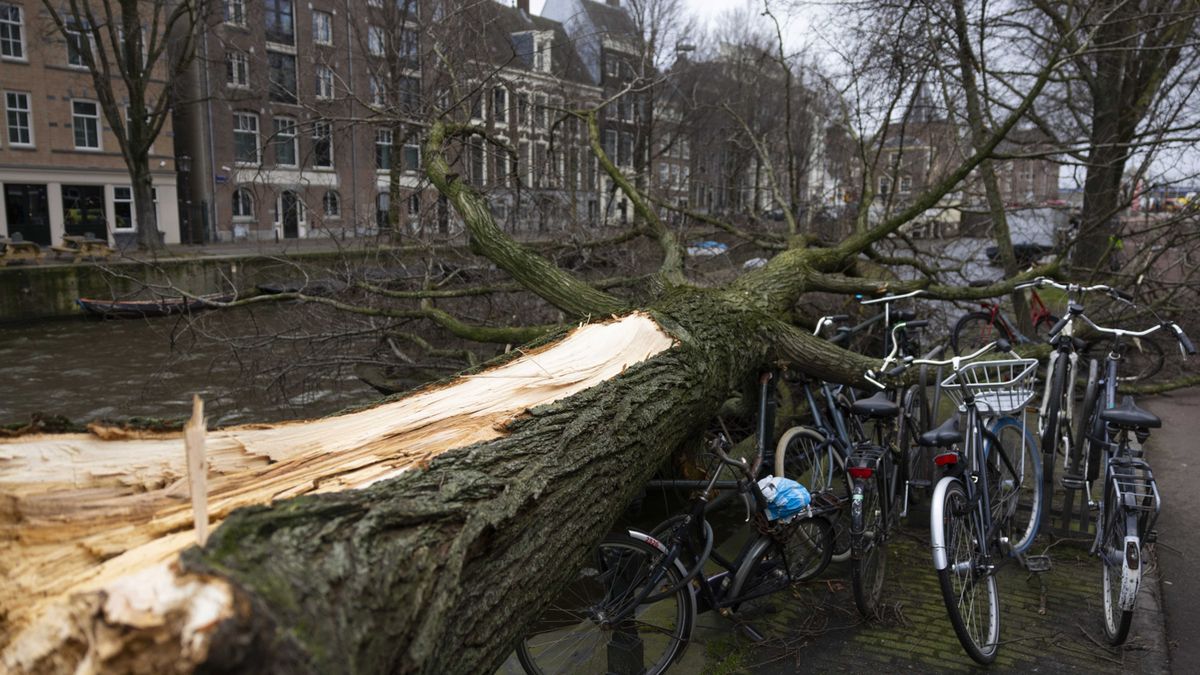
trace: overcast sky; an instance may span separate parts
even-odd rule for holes
[[[758,5],[757,0],[684,0],[692,13],[700,19],[702,23],[707,23],[728,9],[744,6],[748,1]],[[530,0],[530,8],[533,14],[540,14],[545,0]]]

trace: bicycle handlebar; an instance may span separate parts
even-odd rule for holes
[[[927,293],[922,288],[908,293],[888,296],[884,296],[879,298],[860,300],[861,304],[865,305],[890,302],[897,300],[918,296]]]
[[[837,323],[849,320],[849,315],[845,314],[838,314],[836,315],[822,316],[817,320],[813,333],[814,336],[818,336],[823,328],[829,325],[833,325]]]

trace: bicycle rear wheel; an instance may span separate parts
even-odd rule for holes
[[[992,448],[992,442],[989,438],[985,445],[985,454],[990,472],[989,479],[993,517],[997,522],[1006,522],[1012,555],[1024,553],[1032,543],[1037,534],[1044,502],[1041,458],[1038,452],[1036,441],[1024,423],[1013,417],[1006,416],[995,421],[989,430],[997,438],[1004,453],[1003,457]]]
[[[865,618],[874,618],[878,612],[886,570],[887,548],[883,535],[885,526],[879,490],[875,478],[855,479],[851,514],[851,558],[852,584],[856,606]],[[878,471],[884,470],[882,460]]]
[[[775,456],[775,475],[789,478],[802,484],[812,493],[830,491],[840,499],[849,499],[850,483],[845,471],[845,460],[836,447],[826,443],[825,436],[815,429],[798,425],[785,431],[777,444]],[[848,560],[850,553],[850,519],[848,510],[842,509],[831,519],[832,537],[831,556],[838,562]]]
[[[1131,525],[1136,535],[1136,516],[1131,516],[1117,504],[1115,492],[1111,487],[1106,490],[1103,508],[1104,518],[1100,525],[1103,535],[1099,552],[1102,565],[1102,584],[1104,595],[1103,607],[1105,636],[1110,645],[1119,645],[1125,642],[1130,628],[1133,610],[1121,608],[1121,598],[1123,587],[1126,583],[1134,584],[1134,594],[1138,582],[1131,578],[1126,580],[1126,536],[1130,533]],[[1132,552],[1134,564],[1140,564],[1140,549]]]
[[[1129,382],[1146,381],[1158,374],[1163,368],[1166,358],[1162,345],[1156,340],[1150,337],[1131,338],[1126,346],[1117,378],[1117,382]],[[1111,344],[1105,339],[1088,345],[1085,354],[1085,358],[1094,358],[1103,365]]]
[[[629,672],[662,673],[682,654],[690,637],[696,612],[695,598],[689,585],[680,583],[686,572],[680,563],[663,567],[663,553],[648,544],[627,534],[614,534],[603,540],[568,585],[548,603],[541,616],[531,624],[517,649],[518,660],[529,674]],[[661,590],[679,586],[674,593],[657,602],[640,604],[630,616],[614,625],[609,625],[606,620],[626,608],[649,583]]]
[[[979,311],[967,313],[957,321],[950,338],[950,345],[956,355],[969,354],[1000,337],[1011,339],[998,322],[994,322],[990,313]]]
[[[948,565],[943,569],[937,570],[939,582],[951,624],[963,648],[974,661],[985,665],[994,661],[998,650],[1000,621],[998,591],[995,575],[985,568],[978,544],[985,534],[979,531],[973,507],[959,481],[951,480],[942,493],[940,508],[935,504],[931,517],[932,539],[944,543]]]

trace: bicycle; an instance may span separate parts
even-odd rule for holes
[[[1105,637],[1111,645],[1121,645],[1128,636],[1142,573],[1142,547],[1155,539],[1154,525],[1162,505],[1151,468],[1142,455],[1140,447],[1150,435],[1150,428],[1161,428],[1161,419],[1137,407],[1132,397],[1126,396],[1119,406],[1116,402],[1118,371],[1124,359],[1129,339],[1143,338],[1166,328],[1172,329],[1183,355],[1194,355],[1196,350],[1182,328],[1155,315],[1158,324],[1141,332],[1099,326],[1087,317],[1082,306],[1073,303],[1069,311],[1069,320],[1083,322],[1092,330],[1107,336],[1109,343],[1101,376],[1096,359],[1089,359],[1089,374],[1078,435],[1069,457],[1064,481],[1076,485],[1083,479],[1090,505],[1094,505],[1099,513],[1091,553],[1101,559]],[[1091,502],[1094,484],[1103,466],[1105,472],[1099,503]],[[1133,448],[1130,439],[1131,432],[1139,443],[1139,449]]]
[[[1037,292],[1036,288],[1032,288],[1030,296],[1030,322],[1034,329],[1034,338],[1028,338],[1017,329],[1016,325],[1005,316],[998,301],[989,299],[979,302],[981,310],[970,312],[959,318],[951,332],[950,343],[955,354],[972,351],[998,338],[1004,338],[1011,344],[1024,344],[1043,342],[1050,329],[1058,320],[1049,310]],[[985,286],[997,282],[971,282],[971,286]]]
[[[965,434],[955,414],[942,425],[919,436],[919,444],[940,450],[933,461],[946,472],[935,485],[930,512],[931,550],[950,624],[964,649],[976,662],[987,665],[996,659],[1000,631],[999,592],[995,574],[1000,560],[1007,556],[1019,557],[1035,538],[1044,499],[1037,469],[1036,446],[1019,419],[1011,417],[1033,398],[1037,360],[1017,357],[988,361],[976,360],[994,349],[1009,351],[1012,347],[1000,340],[966,355],[945,360],[915,359],[887,370],[888,362],[881,368],[886,376],[896,376],[912,365],[951,366],[952,372],[940,384],[966,418]],[[1020,431],[1020,448],[1006,442],[995,430],[1011,426]]]
[[[710,446],[718,465],[708,480],[652,480],[650,486],[698,490],[685,513],[666,519],[649,533],[631,529],[606,537],[573,580],[533,624],[517,648],[518,660],[528,673],[662,673],[684,653],[697,613],[715,610],[732,619],[742,603],[777,592],[820,573],[830,561],[832,541],[827,517],[845,504],[828,493],[817,493],[805,510],[788,518],[771,519],[771,505],[756,479],[766,453],[768,399],[771,395],[772,377],[769,373],[760,378],[760,402],[755,459],[750,463],[728,456],[729,442],[723,433]],[[735,559],[729,560],[716,551],[713,530],[705,515],[735,495],[744,499],[752,534]],[[719,480],[727,467],[739,472],[736,480]],[[702,573],[710,560],[722,569],[711,576]],[[742,625],[753,637],[762,638],[752,628]],[[725,491],[710,502],[716,488]]]

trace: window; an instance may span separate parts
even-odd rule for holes
[[[502,87],[496,87],[493,90],[492,108],[495,121],[502,124],[507,122],[507,90]]]
[[[320,45],[333,45],[332,22],[332,14],[321,11],[313,11],[313,42]]]
[[[315,121],[313,125],[312,137],[313,141],[313,166],[317,168],[333,168],[332,131],[331,123],[327,121]]]
[[[326,218],[340,218],[340,195],[335,191],[327,191],[323,197],[323,205],[324,213]]]
[[[403,167],[405,171],[415,172],[421,170],[421,150],[416,138],[411,138],[403,147],[402,152]]]
[[[258,128],[258,117],[255,113],[247,112],[234,112],[233,117],[233,127],[235,158],[237,163],[256,165],[260,163]]]
[[[627,131],[620,134],[620,145],[618,155],[618,164],[625,165],[631,165],[633,162],[633,135]]]
[[[551,69],[551,39],[546,35],[539,35],[535,43],[534,62],[534,69],[541,72],[549,72]]]
[[[509,154],[504,150],[500,150],[496,153],[495,164],[495,175],[494,179],[497,184],[507,186],[509,185],[509,179],[511,171],[509,163]]]
[[[377,194],[376,203],[376,219],[377,227],[385,230],[388,226],[388,213],[390,209],[390,199],[388,193],[382,192]]]
[[[320,99],[332,99],[334,95],[334,75],[332,69],[324,65],[317,65],[315,70],[316,84],[316,97]]]
[[[224,19],[225,23],[238,26],[246,26],[245,0],[225,0],[224,9]]]
[[[606,155],[608,155],[610,161],[616,162],[618,139],[618,135],[617,131],[609,129],[604,132],[604,138],[603,149]]]
[[[293,9],[291,0],[265,0],[264,9],[266,24],[266,41],[289,45],[294,45]]]
[[[124,230],[126,231],[135,229],[135,220],[131,187],[121,186],[114,186],[113,191],[113,202],[115,219],[114,230]]]
[[[546,129],[546,116],[547,112],[546,107],[546,100],[544,96],[537,96],[534,114],[534,124],[537,129]]]
[[[478,119],[482,120],[484,117],[484,103],[483,96],[476,96],[472,101],[471,115],[473,119]]]
[[[23,11],[21,6],[0,3],[0,58],[20,60],[26,60],[23,32]]]
[[[891,179],[886,176],[881,176],[878,181],[879,185],[879,193],[882,195],[886,195],[890,193],[891,189]]]
[[[619,119],[628,122],[633,121],[633,102],[627,94],[618,100],[618,111]]]
[[[368,26],[368,50],[371,55],[376,56],[383,56],[385,53],[385,41],[383,29],[376,26]]]
[[[248,74],[249,64],[248,56],[245,52],[230,51],[226,55],[227,85],[233,87],[249,87],[249,78]]]
[[[30,116],[30,94],[19,92],[5,92],[5,102],[7,126],[7,135],[9,144],[15,146],[33,146],[33,140]]]
[[[410,216],[418,216],[420,212],[421,202],[419,193],[414,192],[409,196],[408,203],[408,212]]]
[[[234,191],[232,198],[232,207],[234,220],[248,220],[254,218],[254,200],[250,191],[244,188],[239,188]]]
[[[278,52],[268,51],[269,77],[269,96],[272,101],[293,104],[297,102],[296,91],[296,59],[294,55]]]
[[[90,55],[92,42],[89,28],[80,22],[69,22],[65,31],[68,64],[77,67],[87,67],[87,56],[85,52]]]
[[[410,112],[415,112],[421,106],[421,83],[419,78],[406,76],[400,78],[399,84],[400,88],[399,95],[399,103],[402,108]]]
[[[516,118],[516,124],[524,126],[529,124],[529,96],[523,92],[517,95]]]
[[[294,119],[283,117],[275,117],[273,121],[274,132],[273,137],[276,164],[284,166],[297,166],[298,162],[296,123]]]
[[[72,124],[74,135],[75,149],[92,149],[97,150],[101,149],[99,118],[99,107],[96,102],[88,101],[72,100]]]
[[[378,107],[382,107],[386,105],[386,88],[382,80],[376,75],[369,75],[370,101],[371,105]]]
[[[909,194],[912,190],[912,178],[909,176],[901,176],[899,179],[899,194]]]
[[[416,67],[419,62],[419,40],[418,33],[414,30],[407,28],[402,28],[399,33],[399,56],[407,67]]]
[[[376,170],[380,171],[388,171],[391,167],[391,156],[393,140],[392,130],[388,129],[379,129],[376,131],[375,154]]]
[[[470,180],[473,185],[482,186],[485,179],[485,157],[483,145],[478,139],[473,139],[469,144],[469,158]]]

